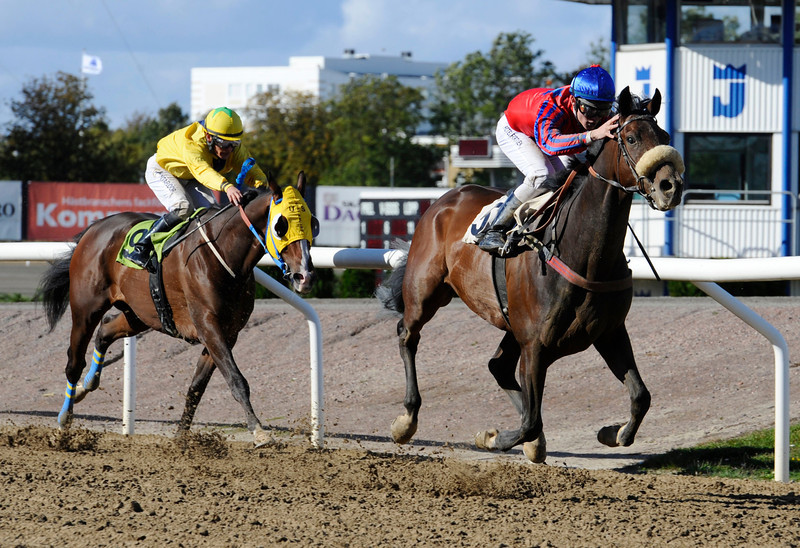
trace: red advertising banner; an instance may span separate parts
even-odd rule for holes
[[[161,214],[166,211],[147,185],[140,184],[33,182],[28,184],[28,212],[26,240],[70,241],[74,236],[96,220],[122,211],[149,212]]]

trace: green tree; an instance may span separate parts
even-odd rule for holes
[[[611,57],[609,44],[602,38],[595,42],[590,42],[590,50],[587,55],[587,64],[574,71],[575,74],[581,69],[594,64],[609,68]]]
[[[423,96],[420,90],[402,85],[394,75],[384,78],[367,76],[351,80],[342,87],[338,96],[329,102],[332,161],[322,178],[323,184],[382,186],[393,184],[397,186],[428,186],[432,184],[431,170],[437,158],[432,149],[411,142],[411,138],[424,120],[423,107]]]
[[[560,85],[564,83],[563,76],[558,74],[550,61],[541,60],[543,51],[530,49],[534,40],[527,32],[499,33],[487,55],[479,51],[468,54],[463,61],[454,63],[436,75],[436,89],[431,120],[434,132],[452,137],[492,135],[498,118],[513,97],[528,88]]]
[[[304,170],[309,181],[317,182],[331,161],[330,143],[331,138],[328,126],[329,114],[316,97],[308,93],[292,92],[281,94],[268,92],[255,97],[245,111],[248,122],[247,146],[260,166],[266,171],[271,171],[282,185],[295,182],[298,172]]]
[[[22,86],[22,99],[10,101],[10,108],[14,118],[8,125],[8,130],[0,148],[0,172],[6,178],[26,180],[57,181],[82,181],[87,182],[108,180],[108,139],[109,131],[104,109],[95,107],[85,81],[71,74],[59,72],[52,78],[35,78]]]
[[[124,128],[118,129],[110,136],[109,157],[109,181],[120,182],[139,182],[144,181],[144,173],[147,160],[155,153],[158,141],[167,134],[186,126],[189,122],[189,117],[175,101],[166,107],[159,110],[156,118],[138,112],[129,120]]]

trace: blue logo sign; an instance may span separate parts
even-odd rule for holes
[[[745,101],[745,87],[746,63],[737,69],[729,64],[723,68],[716,66],[713,67],[713,80],[725,80],[729,81],[729,104],[724,104],[719,96],[713,96],[713,117],[721,116],[732,118],[736,117],[742,113]]]
[[[635,68],[635,80],[642,83],[642,92],[645,97],[650,97],[650,91],[651,67]]]

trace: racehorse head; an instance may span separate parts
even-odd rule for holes
[[[319,232],[319,221],[312,215],[304,199],[306,180],[305,173],[300,171],[296,187],[288,186],[282,190],[270,173],[267,177],[272,194],[267,215],[267,226],[265,232],[266,248],[273,259],[282,270],[285,278],[290,280],[295,291],[301,294],[309,294],[316,279],[316,275],[310,255],[310,249],[313,239]]]
[[[684,163],[678,151],[669,145],[670,135],[659,127],[655,118],[660,109],[661,103],[660,91],[656,90],[652,99],[648,100],[639,99],[632,95],[627,86],[618,97],[619,126],[616,132],[616,140],[621,154],[629,169],[620,168],[619,180],[622,185],[643,195],[654,209],[665,211],[672,209],[680,203],[683,189],[683,181]]]

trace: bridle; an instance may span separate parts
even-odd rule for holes
[[[628,125],[634,122],[641,121],[648,121],[657,126],[656,118],[649,114],[643,114],[628,117],[625,122],[616,129],[615,139],[618,144],[619,155],[621,154],[637,183],[631,186],[625,186],[617,181],[609,179],[597,173],[591,164],[588,169],[593,176],[628,193],[637,193],[645,198],[649,206],[653,209],[657,209],[652,196],[655,186],[652,180],[646,176],[638,173],[622,137],[622,130]]]

